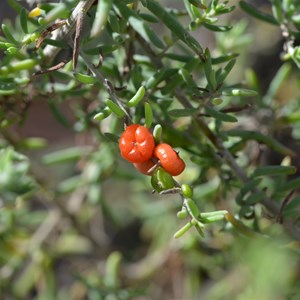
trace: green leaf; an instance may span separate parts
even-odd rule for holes
[[[106,118],[110,115],[111,115],[112,112],[110,108],[109,107],[105,107],[102,111],[98,112],[93,118],[94,120],[99,121],[100,121]]]
[[[60,194],[64,194],[73,192],[73,191],[82,186],[84,186],[85,182],[83,176],[79,175],[77,175],[72,177],[71,177],[59,183],[56,190]]]
[[[249,195],[249,196],[245,198],[244,203],[244,204],[249,205],[253,205],[260,202],[265,199],[266,199],[266,193],[262,191],[258,191],[254,193]]]
[[[297,170],[297,168],[293,166],[279,166],[275,165],[277,166],[269,166],[259,167],[252,173],[252,177],[271,176],[286,175],[290,175],[295,174],[295,173]]]
[[[27,12],[25,8],[22,8],[22,9],[20,13],[20,21],[21,27],[23,31],[23,32],[27,34],[28,33],[27,18]]]
[[[185,83],[186,83],[189,88],[197,89],[197,85],[193,79],[190,73],[186,69],[182,68],[181,68],[178,72],[180,76],[182,76],[183,79]]]
[[[218,84],[222,84],[225,80],[234,66],[236,62],[236,59],[233,59],[228,62],[228,63],[224,68],[224,69],[220,75],[220,76],[217,77],[217,80]]]
[[[129,107],[133,107],[138,105],[138,103],[142,100],[144,96],[146,91],[144,86],[142,85],[137,91],[135,95],[127,102],[127,106]]]
[[[292,156],[292,157],[296,155],[293,151],[282,144],[275,139],[269,136],[264,135],[261,133],[256,131],[238,130],[228,130],[230,131],[225,131],[225,132],[228,136],[239,137],[243,140],[247,141],[248,140],[255,140],[260,143],[262,143],[266,145],[275,151],[276,151],[283,154],[284,155]]]
[[[273,99],[279,90],[283,83],[288,77],[291,72],[292,69],[290,64],[283,64],[277,72],[275,76],[273,78],[270,84],[267,92],[264,98],[263,97],[263,102],[268,105],[269,105],[272,103]]]
[[[115,1],[114,6],[114,7],[118,12],[121,17],[128,19],[129,24],[150,44],[152,44],[155,46],[160,49],[164,49],[165,47],[164,43],[163,43],[155,33],[145,22],[136,12],[130,9],[121,1]]]
[[[1,205],[8,205],[15,204],[18,197],[24,198],[28,197],[35,187],[35,182],[33,178],[28,175],[29,167],[29,161],[26,156],[14,151],[11,147],[0,150],[0,193]]]
[[[107,139],[107,140],[111,142],[118,143],[119,141],[119,137],[117,135],[107,132],[105,132],[104,135]]]
[[[199,218],[200,212],[198,208],[194,201],[190,198],[186,198],[184,201],[184,205],[186,206],[188,212],[193,218],[197,220],[198,216]]]
[[[238,88],[224,88],[222,91],[222,95],[227,96],[240,96],[249,97],[253,97],[258,95],[257,91],[252,90],[248,89]]]
[[[9,28],[6,24],[2,24],[2,30],[8,42],[9,42],[15,45],[18,45],[18,43],[13,36]]]
[[[240,7],[246,12],[256,18],[266,22],[270,24],[278,26],[279,24],[276,19],[272,16],[256,9],[254,6],[244,1],[240,1]]]
[[[94,84],[99,80],[96,77],[92,76],[79,73],[75,73],[77,74],[74,74],[74,77],[80,82],[86,84]]]
[[[109,12],[112,6],[113,0],[100,0],[102,1],[98,1],[96,13],[92,27],[90,32],[92,33],[90,35],[92,39],[100,35],[104,29],[108,18]]]
[[[194,226],[194,223],[193,225],[191,221],[190,221],[181,228],[174,234],[174,238],[176,238],[176,239],[184,235],[188,230]]]
[[[158,23],[159,21],[157,18],[150,14],[142,13],[138,14],[146,21],[153,23]]]
[[[159,70],[146,81],[145,85],[146,89],[150,89],[154,88],[160,83],[166,79],[168,79],[177,72],[177,69],[173,68],[172,69],[168,68],[164,68]]]
[[[234,116],[227,114],[224,113],[214,109],[207,106],[205,108],[206,113],[217,120],[219,120],[225,122],[237,122],[238,120]]]
[[[18,143],[18,147],[21,147],[27,149],[41,149],[47,146],[47,140],[46,140],[42,138],[34,137],[30,137],[32,138],[27,138],[23,139]]]
[[[243,205],[245,203],[244,198],[246,194],[254,190],[258,186],[261,181],[260,177],[255,179],[251,180],[244,185],[240,190],[236,197],[236,203],[240,205]]]
[[[189,34],[176,19],[173,15],[168,12],[164,7],[159,4],[159,2],[152,0],[141,0],[142,4],[148,9],[168,27],[175,36],[176,36],[188,46],[198,55],[203,59],[203,50],[201,46],[195,38]]]
[[[281,186],[278,188],[280,188],[280,192],[286,192],[291,190],[298,189],[300,188],[300,179],[299,177],[294,179],[293,179],[287,182]]]
[[[212,56],[211,61],[211,62],[214,66],[214,64],[218,64],[223,63],[229,61],[234,61],[232,60],[236,61],[233,59],[240,55],[237,53],[227,53],[227,54],[214,58]]]
[[[0,75],[7,75],[15,72],[19,72],[22,70],[28,70],[34,68],[37,64],[38,63],[37,60],[31,59],[24,59],[26,60],[13,62],[11,64],[4,66],[0,68]]]
[[[43,41],[43,43],[49,45],[63,49],[69,49],[69,48],[66,42],[53,39],[47,38],[46,37]]]
[[[186,108],[184,109],[175,109],[168,111],[168,115],[171,115],[169,116],[177,118],[182,117],[190,117],[194,115],[198,112],[198,109],[196,108]]]
[[[121,118],[125,116],[125,113],[122,108],[117,105],[117,104],[112,101],[113,100],[108,99],[106,102],[106,104],[109,108],[117,117]]]
[[[202,23],[206,28],[212,31],[219,32],[226,32],[232,29],[232,26],[227,26],[215,25],[207,23]]]
[[[214,70],[212,68],[211,58],[209,49],[207,47],[205,50],[205,55],[206,59],[204,64],[204,68],[205,74],[207,81],[209,90],[213,90],[212,91],[216,89],[217,84]]]
[[[80,159],[90,153],[91,147],[71,147],[73,148],[69,148],[62,150],[58,151],[47,154],[42,157],[42,162],[47,165],[60,164],[68,162],[72,162],[80,160]]]
[[[19,4],[16,0],[7,0],[7,3],[19,14],[20,14],[22,9],[23,9],[23,6]]]
[[[152,124],[153,120],[153,114],[151,106],[148,102],[145,102],[145,126],[148,128],[150,128]]]
[[[203,4],[200,0],[188,0],[188,2],[196,7],[200,8],[201,9],[206,9],[208,8],[204,5]]]
[[[160,124],[156,124],[153,130],[153,135],[155,142],[155,144],[159,144],[161,142],[162,130],[162,126]]]

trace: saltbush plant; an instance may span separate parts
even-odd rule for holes
[[[299,140],[300,133],[299,80],[300,52],[298,44],[300,33],[300,0],[250,1],[189,0],[177,1],[72,0],[56,2],[6,0],[16,15],[14,19],[3,21],[0,42],[1,57],[0,74],[0,289],[3,299],[297,299],[300,295],[297,272],[300,234],[299,223]],[[47,103],[47,109],[61,127],[66,129],[63,139],[56,143],[48,137],[48,133],[57,134],[51,126],[40,136],[31,136],[23,128],[41,126],[32,120],[32,114],[39,114],[37,103]]]

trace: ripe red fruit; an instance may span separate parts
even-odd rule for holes
[[[141,163],[149,160],[152,156],[155,145],[154,139],[151,133],[145,127],[138,124],[135,124],[128,126],[122,134],[119,142],[119,146],[122,157],[130,162],[135,163]]]
[[[153,169],[150,173],[149,170],[150,170],[154,167],[156,163],[150,159],[146,161],[141,163],[134,163],[134,167],[141,173],[146,175],[151,176],[154,170]]]
[[[162,143],[157,145],[154,150],[154,157],[155,157],[159,159],[162,166],[170,175],[175,176],[176,176],[182,173],[185,168],[185,163],[173,149],[169,144]]]

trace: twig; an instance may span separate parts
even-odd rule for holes
[[[52,72],[60,69],[64,67],[68,62],[68,60],[65,60],[61,62],[54,66],[50,67],[50,68],[38,71],[32,74],[32,76],[35,76],[44,74]]]
[[[86,14],[95,1],[93,0],[81,0],[77,5],[73,11],[71,16],[68,20],[67,24],[66,24],[57,30],[55,32],[55,39],[61,41],[65,41],[70,39],[75,30],[77,22],[77,20],[81,15],[82,17],[82,13]],[[47,62],[50,64],[61,49],[60,48],[49,45],[47,45],[43,50],[43,52],[46,58],[47,58]]]
[[[288,203],[291,199],[293,194],[294,194],[294,190],[292,190],[284,199],[281,204],[280,207],[277,218],[275,219],[281,224],[283,224],[284,219],[283,218],[283,213],[284,209]]]
[[[76,25],[74,41],[73,56],[73,69],[75,69],[77,65],[79,53],[79,47],[82,30],[83,26],[84,18],[85,14],[84,11],[81,11],[78,15],[78,17],[76,21]]]

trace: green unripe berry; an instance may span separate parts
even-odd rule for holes
[[[182,184],[181,189],[182,195],[186,198],[192,198],[193,194],[193,191],[191,187],[187,184]]]
[[[175,185],[175,183],[173,177],[167,172],[162,168],[160,167],[153,172],[151,179],[151,183],[154,189],[158,192],[164,191],[165,190],[172,189]]]

